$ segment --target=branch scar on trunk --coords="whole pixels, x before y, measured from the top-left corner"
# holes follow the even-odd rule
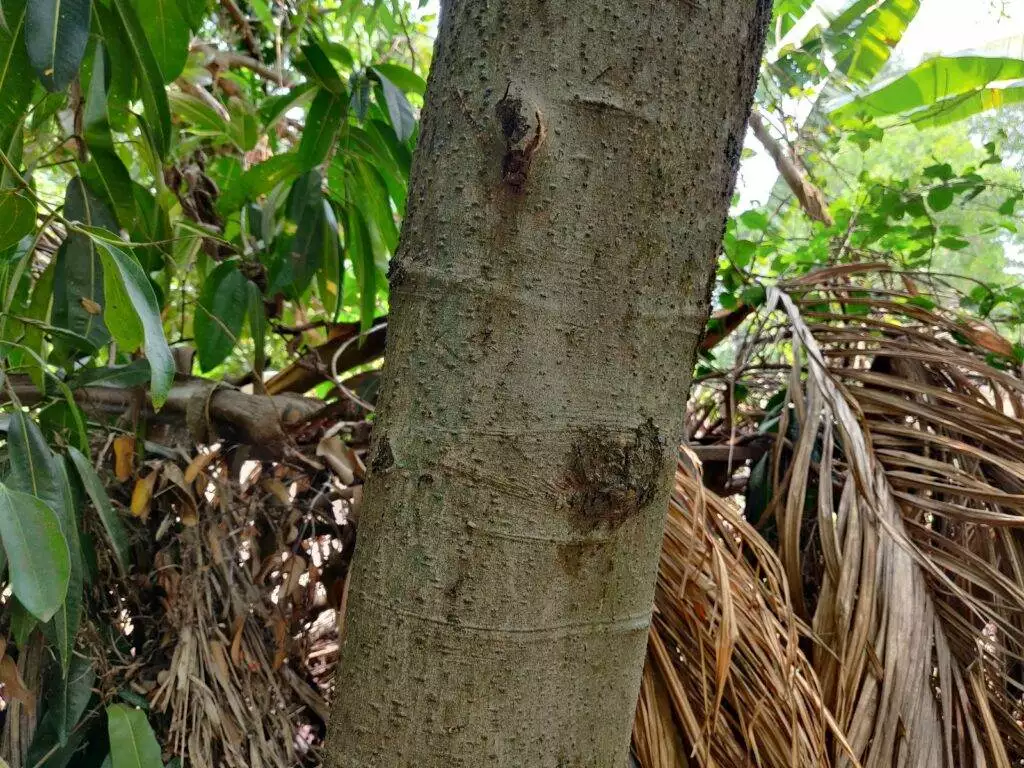
[[[533,135],[523,147],[517,146],[525,137],[529,131],[529,123],[523,112],[524,107],[522,98],[510,95],[511,83],[509,83],[505,93],[495,106],[495,112],[505,139],[506,150],[502,159],[501,172],[502,183],[513,193],[521,194],[525,188],[534,156],[546,138],[546,131],[539,108],[535,109],[536,124]]]

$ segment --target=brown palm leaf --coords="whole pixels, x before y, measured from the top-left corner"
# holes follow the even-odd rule
[[[811,620],[816,642],[812,656],[825,701],[862,764],[867,767],[1010,766],[1024,758],[1022,715],[1024,620],[1024,386],[1003,354],[1014,351],[994,329],[976,322],[968,324],[930,298],[890,287],[878,273],[805,284],[798,295],[770,289],[768,310],[781,309],[789,326],[789,342],[783,352],[792,362],[779,424],[771,464],[771,498],[780,554],[797,611]]]
[[[634,752],[643,768],[677,768],[681,766],[828,766],[831,743],[843,744],[842,736],[831,729],[814,671],[798,644],[800,629],[789,600],[784,572],[776,555],[733,504],[705,490],[697,478],[680,465],[671,501],[657,582],[656,605],[633,737]]]

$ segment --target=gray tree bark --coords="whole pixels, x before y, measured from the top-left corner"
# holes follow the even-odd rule
[[[695,353],[706,320],[715,264],[738,164],[771,0],[452,0],[442,3],[442,16],[400,246],[391,272],[391,311],[383,387],[352,577],[347,628],[334,699],[326,765],[332,767],[466,766],[622,768],[625,759],[642,666],[668,492]]]

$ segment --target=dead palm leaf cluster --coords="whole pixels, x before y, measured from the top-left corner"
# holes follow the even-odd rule
[[[746,492],[746,521],[722,501],[700,509],[696,497],[677,488],[662,557],[656,617],[634,747],[643,765],[818,765],[909,766],[1012,766],[1024,758],[1022,715],[1024,600],[1024,421],[1024,390],[1012,346],[989,326],[958,315],[955,292],[869,265],[830,269],[768,292],[768,300],[738,348],[736,366],[704,381],[694,411],[702,414],[692,436],[704,445],[761,446],[763,453],[746,468],[738,461],[727,467],[725,487]],[[764,602],[759,618],[776,617],[774,632],[742,617],[755,598]],[[712,565],[742,541],[749,554],[730,558],[721,576]],[[764,698],[759,689],[773,673],[789,685]],[[664,722],[665,702],[671,702],[674,731]]]

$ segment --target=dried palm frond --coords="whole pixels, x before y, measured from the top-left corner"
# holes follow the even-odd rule
[[[942,309],[941,297],[927,298],[877,273],[806,281],[794,295],[770,288],[767,314],[779,307],[786,318],[788,342],[776,358],[792,363],[775,413],[777,438],[761,476],[769,491],[769,511],[795,609],[812,623],[816,643],[812,657],[826,703],[864,767],[1009,766],[1024,758],[1022,711],[1024,631],[1024,386],[1006,356],[1014,349],[992,328]],[[838,747],[832,744],[830,758],[843,765]]]
[[[692,764],[707,766],[827,766],[830,742],[842,743],[842,736],[831,731],[814,671],[799,647],[799,625],[790,605],[784,573],[777,556],[731,503],[705,490],[697,478],[681,466],[677,471],[660,561],[655,610],[633,736],[633,749],[643,768],[675,768]]]

